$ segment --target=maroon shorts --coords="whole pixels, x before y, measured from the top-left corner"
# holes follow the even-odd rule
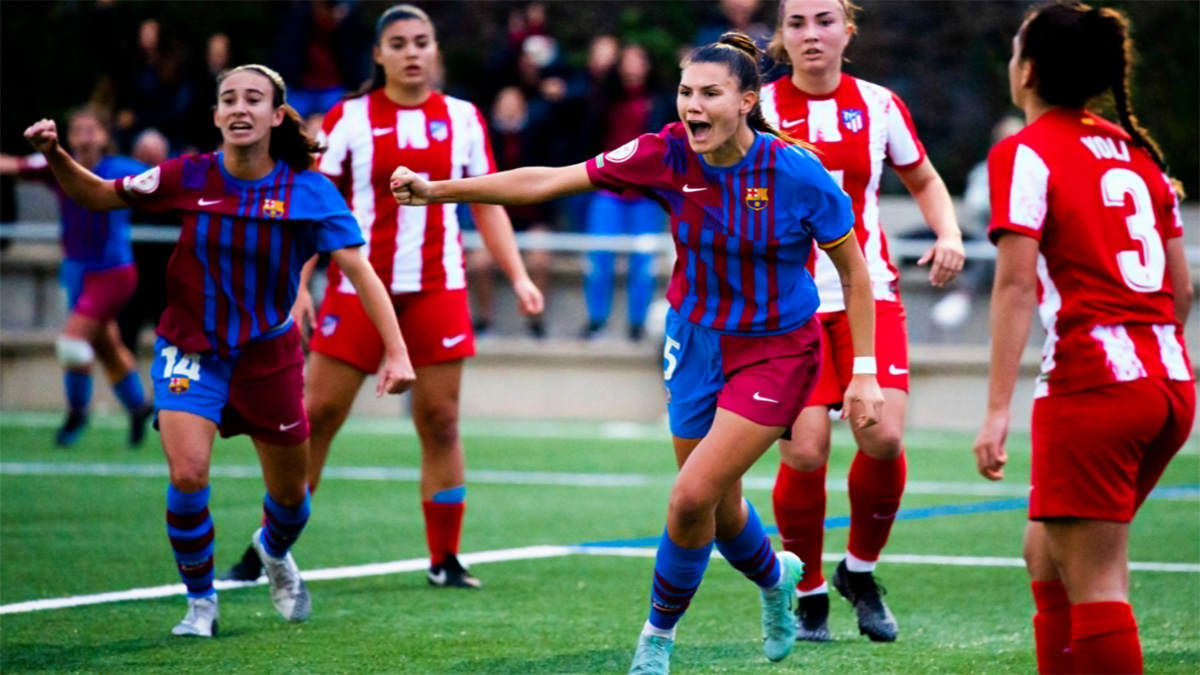
[[[1072,393],[1049,395],[1034,402],[1032,427],[1032,469],[1029,517],[1033,520],[1070,517],[1129,523],[1191,431],[1196,407],[1195,383],[1145,378]]]
[[[72,312],[101,322],[113,320],[133,296],[137,286],[137,273],[135,265],[129,264],[97,271],[81,271],[68,262],[63,264],[62,279],[68,295],[68,304]]]
[[[845,391],[852,377],[854,353],[848,316],[845,311],[818,314],[824,334],[824,369],[808,404],[840,408],[843,402]],[[878,372],[875,378],[882,389],[890,388],[909,392],[908,345],[905,310],[901,303],[892,301],[876,301],[875,350]]]
[[[394,296],[392,300],[412,364],[419,367],[469,358],[475,354],[474,336],[470,316],[466,289],[408,293]],[[346,363],[365,373],[375,373],[379,368],[385,352],[382,339],[366,312],[358,295],[330,289],[324,298],[317,319],[318,326],[309,346],[311,350]]]

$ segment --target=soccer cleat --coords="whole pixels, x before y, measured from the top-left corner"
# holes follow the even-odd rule
[[[172,629],[172,634],[177,636],[192,637],[216,637],[218,633],[218,622],[219,614],[216,594],[201,598],[188,598],[188,612],[182,621]]]
[[[794,614],[794,607],[798,584],[802,575],[803,563],[795,554],[786,551],[776,554],[782,571],[779,586],[773,589],[761,591],[762,603],[762,613],[763,647],[766,657],[771,661],[781,661],[789,654],[797,637],[797,626]]]
[[[860,633],[868,636],[872,642],[894,642],[898,634],[898,627],[893,615],[881,598],[887,591],[875,581],[873,574],[869,572],[855,573],[848,570],[844,559],[836,569],[832,582],[841,595],[855,607]]]
[[[440,564],[432,566],[427,572],[427,578],[430,585],[438,587],[450,587],[476,589],[482,588],[481,582],[468,571],[461,563],[454,554],[448,553]]]
[[[674,645],[674,640],[654,635],[642,633],[639,638],[638,645],[628,675],[669,675],[669,661]]]
[[[311,612],[311,600],[305,584],[290,552],[281,558],[276,558],[268,553],[262,543],[263,528],[258,528],[252,538],[252,544],[260,559],[269,582],[272,603],[282,616],[289,621],[298,623],[306,620]]]
[[[246,549],[240,561],[220,575],[221,580],[252,582],[260,578],[263,573],[263,564],[254,546],[250,546]]]
[[[56,444],[60,447],[71,447],[77,443],[88,423],[89,419],[88,413],[84,410],[70,410],[63,424],[56,433]]]
[[[796,639],[800,641],[821,642],[829,642],[833,640],[828,628],[829,598],[827,593],[822,593],[800,597],[796,613],[797,633]]]
[[[153,406],[149,404],[144,404],[129,413],[130,425],[128,440],[128,444],[130,448],[137,448],[143,443],[145,436],[147,423],[153,415],[155,411]]]

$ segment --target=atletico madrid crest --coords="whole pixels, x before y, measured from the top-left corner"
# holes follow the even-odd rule
[[[262,212],[263,216],[273,219],[280,219],[285,215],[286,209],[286,204],[283,200],[263,199]]]
[[[768,188],[762,187],[749,187],[745,189],[745,203],[750,209],[757,210],[762,210],[768,205],[769,199]]]
[[[862,130],[864,126],[864,118],[861,110],[855,109],[842,110],[842,118],[844,126],[850,131],[856,133]]]
[[[187,392],[190,386],[190,380],[186,377],[171,377],[169,384],[169,392],[173,394],[181,394]]]

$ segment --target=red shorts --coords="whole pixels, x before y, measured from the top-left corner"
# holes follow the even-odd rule
[[[420,367],[464,359],[475,355],[474,338],[466,289],[407,293],[391,297],[413,367]],[[367,314],[358,295],[329,290],[324,298],[317,319],[317,327],[310,344],[311,350],[346,363],[365,373],[376,373],[384,357],[384,344],[377,330]]]
[[[810,398],[819,379],[822,368],[822,333],[819,322],[814,318],[787,334],[765,337],[747,337],[724,335],[720,338],[722,360],[726,381],[719,394],[717,405],[764,426],[791,426]],[[778,401],[777,405],[770,404],[772,398]]]
[[[1034,404],[1032,427],[1032,468],[1029,516],[1031,520],[1071,517],[1128,523],[1189,435],[1196,410],[1195,384],[1147,377],[1134,381],[1036,399]]]
[[[854,353],[848,316],[845,311],[818,314],[824,333],[824,367],[808,405],[817,405],[840,409],[846,389],[852,377]],[[909,392],[908,345],[905,310],[901,303],[890,301],[876,301],[875,350],[878,372],[876,378],[879,386]]]
[[[68,304],[72,312],[101,322],[105,322],[116,318],[118,314],[133,296],[137,286],[137,273],[135,265],[129,264],[97,271],[83,271],[78,264],[64,262],[61,276],[68,295]]]

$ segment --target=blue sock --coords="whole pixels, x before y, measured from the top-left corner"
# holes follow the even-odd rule
[[[730,564],[763,589],[775,588],[779,583],[782,570],[757,512],[749,502],[744,500],[748,511],[747,522],[742,532],[732,539],[716,542],[717,549]]]
[[[92,394],[92,377],[89,371],[68,370],[64,372],[64,383],[68,405],[72,411],[82,411],[88,407]]]
[[[430,501],[440,504],[456,504],[464,502],[466,490],[465,486],[460,486],[436,492],[432,497]]]
[[[272,557],[283,558],[300,535],[311,515],[311,495],[306,491],[305,499],[299,506],[290,508],[279,504],[267,493],[264,498],[265,525],[263,529],[262,542],[265,549]]]
[[[713,546],[712,541],[698,549],[683,548],[672,541],[664,529],[657,554],[652,585],[649,623],[655,627],[664,630],[673,629],[687,609],[701,581],[709,560]]]
[[[179,573],[186,587],[188,598],[199,598],[213,595],[215,591],[213,586],[214,574],[213,556],[215,531],[208,507],[210,487],[195,492],[185,493],[170,484],[167,493],[167,530]]]
[[[130,371],[119,381],[113,385],[113,391],[126,410],[133,411],[142,407],[145,403],[145,398],[142,383],[136,369]]]

